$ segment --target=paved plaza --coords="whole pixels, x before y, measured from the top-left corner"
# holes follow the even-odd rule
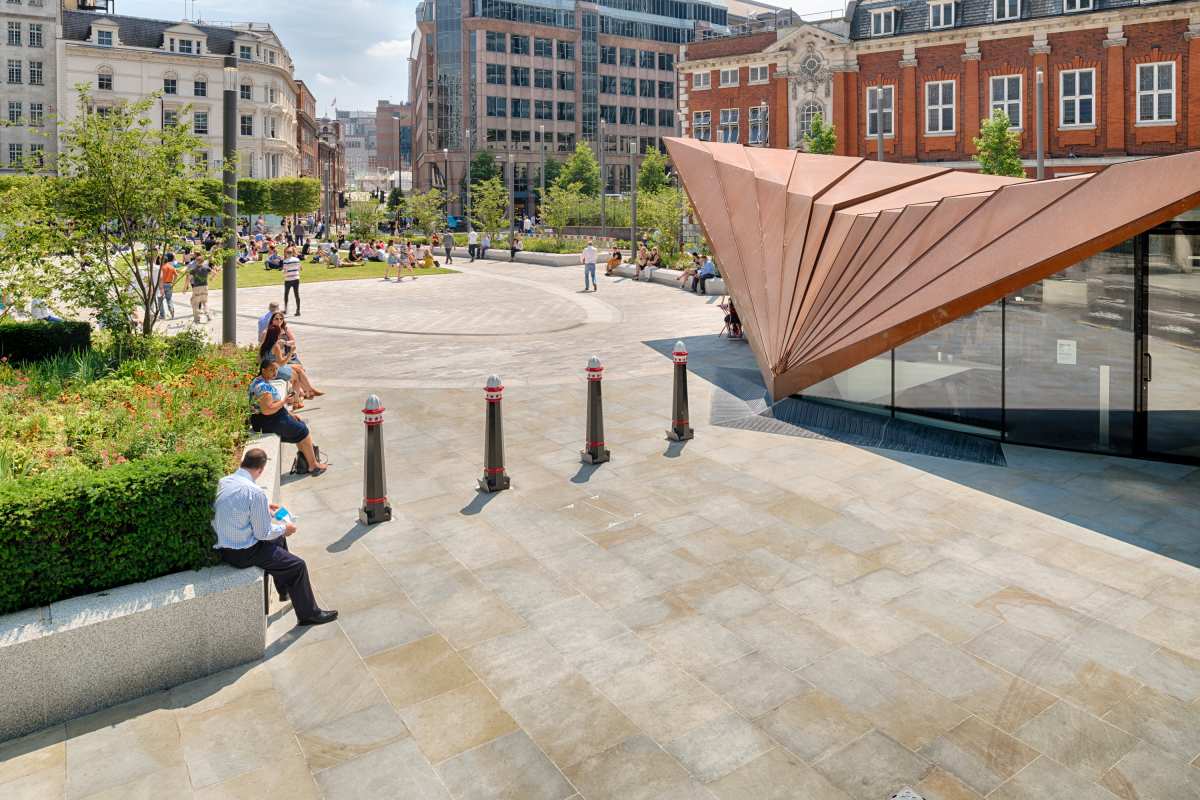
[[[753,370],[748,344],[721,339],[717,301],[654,285],[602,278],[599,292],[583,295],[581,270],[479,262],[456,274],[395,283],[361,281],[304,286],[304,315],[291,323],[314,384],[329,393],[300,412],[335,467],[319,478],[285,479],[283,501],[299,518],[291,548],[307,559],[321,604],[341,611],[337,624],[298,630],[289,605],[273,604],[265,659],[0,745],[0,798],[385,798],[883,800],[906,785],[928,800],[1169,800],[1200,797],[1200,555],[1196,541],[1200,469],[1006,446],[1007,467],[985,466],[709,424],[718,368]],[[374,391],[384,400],[389,493],[395,520],[368,529],[355,522],[362,496],[363,400]],[[514,489],[488,498],[473,490],[482,469],[485,376],[503,377],[507,462]],[[595,352],[605,361],[606,438],[614,460],[598,468],[582,468],[586,361]],[[681,337],[692,351],[691,403],[695,440],[667,446],[672,374],[664,350]],[[240,337],[253,341],[255,320],[279,289],[242,290]]]

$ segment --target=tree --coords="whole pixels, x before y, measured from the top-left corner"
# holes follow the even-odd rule
[[[389,212],[396,214],[399,208],[403,205],[404,197],[402,190],[398,185],[391,188],[387,196],[386,205]]]
[[[669,180],[666,173],[667,161],[666,156],[654,146],[647,146],[644,159],[639,170],[638,179],[638,188],[641,193],[654,193],[668,186]]]
[[[508,190],[498,175],[486,181],[475,183],[472,187],[472,222],[478,229],[491,233],[498,233],[504,225],[508,211]]]
[[[545,185],[549,187],[556,183],[562,171],[563,163],[555,159],[547,158],[545,164]]]
[[[387,219],[387,215],[377,201],[373,200],[355,200],[350,203],[349,215],[350,236],[355,239],[376,239],[380,234],[379,225]]]
[[[830,155],[835,152],[837,141],[836,131],[833,125],[826,125],[821,114],[817,114],[812,118],[810,132],[804,135],[803,143],[809,153]]]
[[[489,151],[484,150],[477,153],[473,158],[471,163],[470,176],[472,185],[487,181],[500,175],[500,168],[493,154]]]
[[[1025,172],[1020,156],[1021,135],[1019,131],[1010,130],[1011,122],[1005,111],[997,108],[990,119],[981,120],[980,135],[973,140],[977,153],[972,157],[979,163],[981,173],[1014,177],[1025,177]]]
[[[639,225],[645,231],[651,231],[654,242],[659,248],[664,259],[668,264],[672,263],[679,253],[684,216],[691,212],[686,196],[682,190],[672,187],[666,187],[656,192],[638,195],[638,211]]]
[[[561,242],[563,230],[570,222],[571,216],[579,204],[584,198],[579,183],[571,183],[565,184],[560,180],[549,188],[539,210],[544,224],[553,230],[556,241]]]
[[[555,184],[564,187],[574,184],[578,184],[580,193],[588,197],[597,197],[600,190],[600,176],[599,165],[595,155],[590,146],[584,142],[579,142],[571,157],[562,167],[555,180]]]
[[[320,205],[321,182],[315,178],[295,177],[293,178],[278,178],[268,181],[270,200],[270,212],[282,216],[290,216],[316,211]]]
[[[251,217],[269,213],[271,209],[271,193],[269,185],[265,180],[250,178],[239,178],[237,183],[238,193],[238,207],[239,213]]]
[[[445,224],[445,198],[443,192],[435,187],[423,193],[412,193],[408,199],[407,208],[408,214],[412,217],[417,228],[427,234],[431,233],[440,225]]]
[[[35,298],[60,300],[74,308],[93,311],[121,342],[135,332],[129,321],[135,308],[142,308],[141,334],[150,335],[157,317],[158,265],[164,253],[172,250],[194,226],[196,219],[211,210],[211,198],[204,193],[206,168],[199,165],[206,144],[193,134],[186,118],[176,125],[158,126],[155,112],[158,94],[112,107],[109,114],[88,113],[92,100],[86,87],[78,89],[79,115],[59,125],[58,178],[38,177],[0,195],[0,215],[5,233],[0,239],[0,292],[12,293],[13,303]],[[218,248],[207,256],[218,265],[226,253]]]

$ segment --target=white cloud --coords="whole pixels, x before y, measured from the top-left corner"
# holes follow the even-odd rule
[[[393,39],[376,42],[365,49],[368,56],[379,58],[408,58],[410,51],[410,44],[409,40]]]
[[[316,83],[323,85],[332,85],[337,83],[337,79],[319,72],[315,76]]]

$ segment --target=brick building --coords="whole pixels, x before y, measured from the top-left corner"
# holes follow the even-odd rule
[[[315,98],[308,86],[301,80],[296,80],[297,142],[299,157],[299,174],[303,177],[318,177],[318,133]]]

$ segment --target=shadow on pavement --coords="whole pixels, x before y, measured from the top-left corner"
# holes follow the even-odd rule
[[[326,549],[328,553],[341,552],[347,550],[370,530],[370,526],[357,522],[337,540],[329,544]]]
[[[489,493],[476,490],[476,494],[469,503],[460,510],[460,514],[469,516],[479,514],[487,504],[491,502],[496,497],[496,493]]]

